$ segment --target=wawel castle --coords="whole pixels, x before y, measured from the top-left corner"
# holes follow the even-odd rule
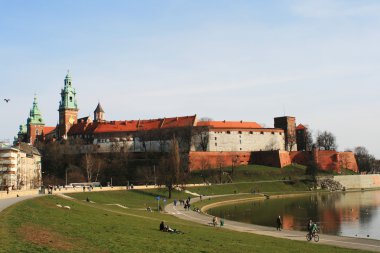
[[[102,106],[98,103],[94,111],[93,120],[90,116],[78,117],[79,110],[72,78],[68,72],[64,80],[64,86],[60,93],[61,97],[58,110],[59,123],[55,126],[46,126],[38,106],[37,97],[35,97],[26,124],[20,126],[16,142],[25,142],[33,145],[37,142],[61,141],[65,142],[80,143],[81,147],[78,152],[108,152],[121,151],[134,153],[139,152],[167,152],[171,149],[172,138],[177,139],[181,152],[188,155],[189,170],[199,169],[206,159],[210,167],[215,167],[217,162],[223,160],[223,165],[256,163],[273,166],[282,167],[294,162],[307,163],[308,159],[316,154],[306,149],[305,138],[306,128],[300,124],[296,126],[295,117],[286,116],[274,118],[274,128],[266,128],[255,122],[235,121],[199,121],[196,115],[183,116],[141,120],[108,120]],[[338,170],[342,163],[342,157],[347,155],[333,151],[322,155],[317,153],[317,158],[321,157],[331,166]],[[325,163],[321,161],[321,168]],[[355,170],[354,164],[351,169]]]

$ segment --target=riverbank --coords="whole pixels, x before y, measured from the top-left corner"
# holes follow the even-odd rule
[[[70,194],[70,199],[62,198],[58,195],[49,195],[44,197],[23,201],[12,206],[0,213],[0,237],[3,243],[0,252],[24,252],[27,248],[29,252],[81,252],[85,251],[104,252],[208,252],[274,252],[278,253],[299,252],[322,253],[346,253],[369,252],[364,250],[360,251],[341,248],[315,243],[308,243],[304,240],[295,241],[243,232],[211,227],[206,224],[199,224],[189,220],[180,219],[165,212],[156,212],[154,206],[158,204],[156,196],[167,196],[165,189],[153,189],[149,190],[133,190],[75,193]],[[158,231],[158,225],[163,220],[171,227],[184,232],[184,234],[174,234],[166,233]],[[173,192],[173,198],[180,199],[189,196],[181,192]],[[196,212],[190,211],[183,211],[183,216]],[[153,212],[147,211],[147,205],[151,205]],[[70,206],[70,210],[58,206]],[[161,198],[160,204],[164,203]],[[226,226],[230,226],[229,221]]]
[[[269,227],[239,222],[224,219],[224,224],[223,228],[236,231],[257,234],[298,241],[305,241],[306,232],[291,230],[286,230],[278,231],[273,227]],[[322,234],[320,237],[320,244],[330,245],[352,249],[365,250],[380,252],[380,241],[376,240],[360,238],[345,237]],[[227,204],[235,204],[249,201],[262,200],[267,198],[264,196],[256,196],[248,197],[244,196],[240,199],[229,199],[237,196],[225,196],[227,197],[218,196],[214,199],[218,202],[208,204],[207,202],[212,200],[214,197],[207,198],[199,205],[199,198],[192,199],[193,205],[198,206],[202,206],[201,208],[202,212],[214,207]],[[207,214],[190,211],[184,211],[182,207],[175,206],[171,204],[164,208],[167,212],[179,218],[206,225],[210,224],[212,218],[213,217]],[[303,195],[306,195],[306,192],[301,194],[280,195],[270,196],[278,198],[295,197]],[[223,201],[220,201],[220,198],[228,198]]]

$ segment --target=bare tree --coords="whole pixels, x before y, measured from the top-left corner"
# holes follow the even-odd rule
[[[216,162],[219,172],[219,180],[220,184],[222,183],[223,167],[225,167],[225,161],[224,156],[221,155],[217,157]]]
[[[305,145],[306,151],[312,151],[312,150],[314,143],[312,135],[312,131],[310,129],[306,128],[305,131]]]
[[[97,158],[95,159],[94,160],[95,177],[95,182],[98,182],[99,176],[102,171],[103,170],[105,165],[103,159]]]
[[[210,169],[210,165],[209,160],[207,157],[203,156],[202,156],[200,160],[200,164],[201,174],[202,177],[204,182],[206,182],[207,175],[206,171]]]
[[[330,132],[324,131],[322,132],[318,132],[317,134],[316,143],[319,148],[319,149],[328,150],[336,150],[337,146],[335,136]]]
[[[204,122],[209,122],[214,120],[210,117],[205,116],[205,117],[200,118],[199,121]]]
[[[240,163],[240,159],[238,155],[234,155],[233,157],[232,155],[232,159],[231,174],[231,178],[233,178],[234,174],[234,170],[236,166]]]
[[[359,147],[355,147],[354,152],[355,156],[359,169],[360,172],[373,173],[375,173],[379,171],[379,163],[373,155],[369,154],[368,150],[365,147],[361,146],[357,146]]]
[[[209,142],[209,129],[210,128],[201,126],[202,127],[194,127],[192,133],[192,143],[197,151],[199,150],[202,151],[207,151],[208,146]]]
[[[290,133],[292,134],[288,134],[287,137],[287,147],[288,151],[293,151],[293,148],[296,146],[297,142],[295,133]]]
[[[94,159],[92,155],[88,153],[87,153],[82,157],[82,161],[81,164],[83,169],[84,169],[86,176],[87,183],[88,182],[92,182],[93,175],[94,171]]]
[[[163,184],[167,187],[169,194],[168,198],[170,199],[172,195],[172,191],[175,185],[179,183],[180,175],[180,167],[181,163],[180,158],[179,147],[177,139],[176,139],[174,135],[171,141],[171,149],[167,157],[168,158],[162,158],[160,162],[159,169],[159,184]]]

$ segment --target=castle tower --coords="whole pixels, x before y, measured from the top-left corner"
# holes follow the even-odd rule
[[[306,141],[307,136],[306,135],[307,129],[304,125],[300,124],[296,127],[296,131],[297,149],[299,151],[308,151],[306,145],[307,139]]]
[[[94,112],[94,121],[97,122],[101,122],[105,121],[104,116],[104,111],[101,106],[99,102]]]
[[[33,105],[31,111],[30,109],[30,114],[27,120],[27,142],[33,145],[38,137],[42,134],[44,126],[45,125],[37,103],[37,98],[35,94]]]
[[[58,139],[67,139],[67,133],[73,124],[77,121],[77,117],[79,109],[77,108],[76,94],[75,90],[72,85],[72,79],[70,75],[69,70],[64,80],[64,87],[61,91],[61,100],[59,106],[59,116]]]
[[[274,118],[274,127],[283,129],[285,134],[285,149],[288,151],[293,151],[297,150],[296,133],[296,128],[295,117],[288,116],[284,116],[282,117],[278,117]]]

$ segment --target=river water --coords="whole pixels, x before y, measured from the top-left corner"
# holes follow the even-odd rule
[[[266,200],[252,201],[241,204],[225,205],[208,210],[209,214],[227,219],[266,226],[275,226],[276,222],[276,218],[280,215],[283,220],[283,228],[294,230],[306,230],[306,226],[309,219],[316,221],[320,228],[322,233],[344,236],[370,238],[380,240],[380,191],[363,191],[361,192],[325,193],[312,194],[300,197],[280,198],[273,198]]]

